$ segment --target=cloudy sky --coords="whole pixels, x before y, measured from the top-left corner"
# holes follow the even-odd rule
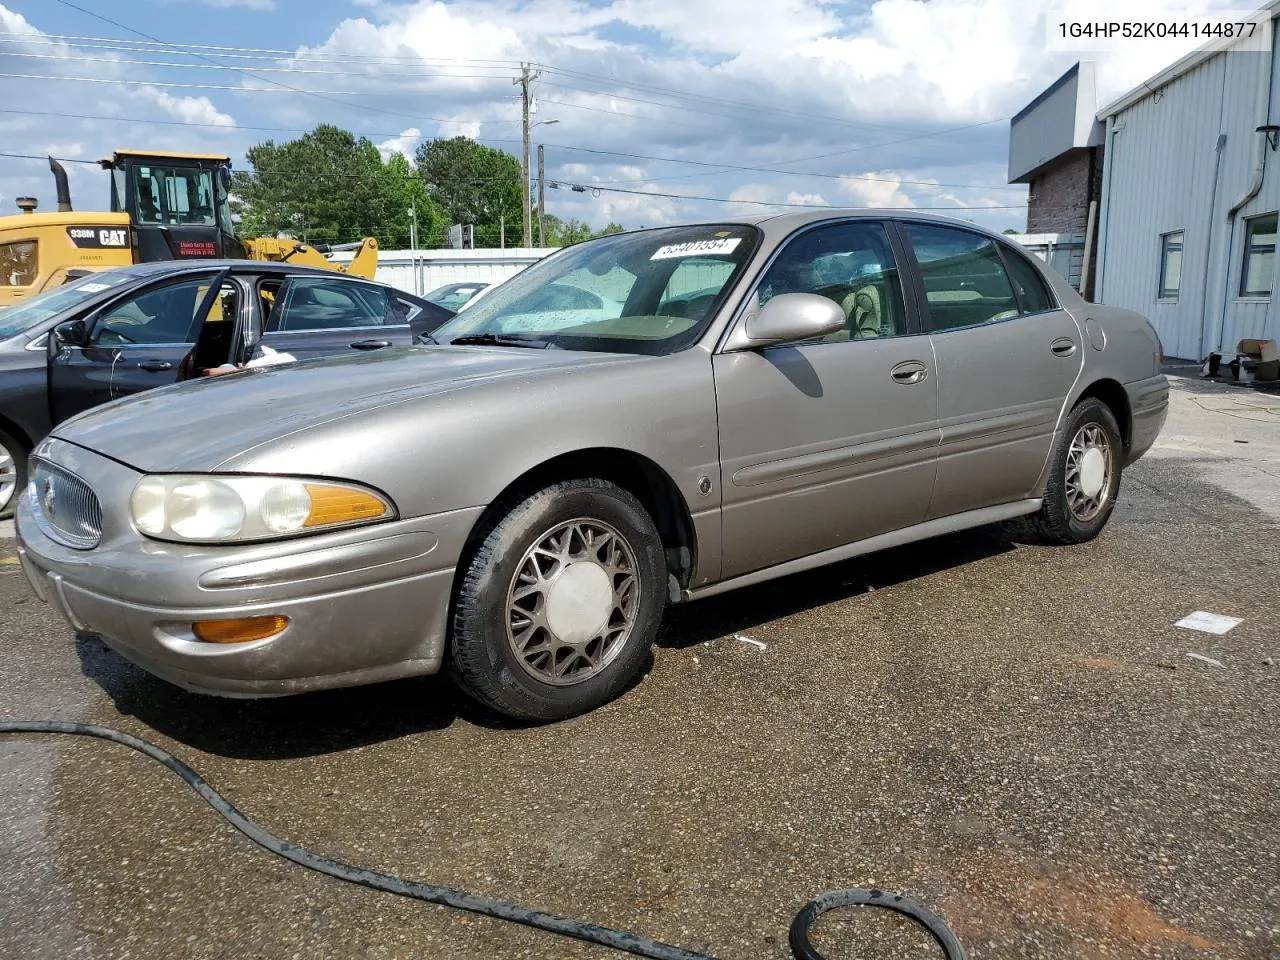
[[[411,152],[421,138],[461,134],[519,153],[519,97],[512,80],[523,60],[539,65],[535,120],[534,141],[545,144],[548,179],[587,186],[587,191],[548,190],[549,212],[634,227],[768,210],[768,203],[914,207],[945,210],[999,229],[1025,226],[1025,188],[1005,185],[1008,118],[1082,55],[1047,49],[1046,11],[1059,0],[266,0],[0,0],[0,152],[92,160],[123,146],[227,152],[242,169],[245,148],[266,138],[287,139],[322,121],[337,124],[392,150]],[[1144,49],[1084,55],[1098,61],[1099,98],[1108,102],[1188,50],[1166,42]],[[42,161],[0,157],[0,214],[16,212],[14,197],[28,193],[52,203],[52,182]],[[81,209],[106,207],[107,176],[94,166],[71,164],[73,197]],[[1155,12],[1166,0],[1079,0],[1111,18]],[[1200,6],[1247,5],[1205,0]]]

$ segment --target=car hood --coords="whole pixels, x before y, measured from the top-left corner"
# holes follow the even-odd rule
[[[57,427],[52,435],[95,451],[146,472],[208,471],[251,449],[316,426],[381,408],[503,379],[515,380],[592,365],[635,362],[636,356],[518,348],[425,346],[385,349],[374,353],[321,359],[196,380],[146,392],[86,412]]]

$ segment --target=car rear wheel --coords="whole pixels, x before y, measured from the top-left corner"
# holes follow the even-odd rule
[[[18,499],[26,484],[27,462],[27,453],[25,447],[8,434],[0,430],[0,519],[10,518],[15,511]]]
[[[525,721],[554,721],[585,712],[617,697],[636,679],[645,662],[664,611],[666,582],[664,550],[651,518],[637,500],[625,490],[599,479],[575,479],[554,484],[515,504],[489,531],[462,573],[455,600],[449,668],[456,681],[473,698],[506,716]]]
[[[1077,405],[1069,414],[1051,456],[1051,470],[1040,511],[1025,519],[1024,529],[1036,541],[1052,544],[1078,544],[1093,539],[1105,526],[1114,508],[1122,471],[1123,443],[1116,420],[1109,407],[1097,399],[1088,398]]]

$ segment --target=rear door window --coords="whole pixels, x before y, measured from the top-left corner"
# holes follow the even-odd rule
[[[325,278],[291,278],[283,291],[283,298],[277,293],[267,324],[267,332],[295,332],[352,329],[403,325],[407,322],[399,311],[393,309],[385,290],[381,287]]]
[[[907,222],[904,226],[914,252],[924,286],[931,326],[935,330],[944,330],[995,322],[1016,317],[1020,312],[1018,301],[994,240],[990,238],[964,229],[938,225]]]
[[[1002,249],[1007,269],[1023,314],[1031,314],[1043,312],[1055,309],[1055,304],[1042,277],[1025,256],[1005,245]]]

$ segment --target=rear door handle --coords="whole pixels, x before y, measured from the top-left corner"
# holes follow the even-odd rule
[[[391,345],[389,340],[366,339],[353,342],[349,345],[353,348],[360,350],[377,350]]]
[[[890,372],[891,377],[895,382],[906,385],[916,384],[926,380],[928,370],[924,363],[917,361],[905,361],[894,366]]]
[[[173,366],[171,362],[162,360],[145,360],[138,363],[138,367],[143,370],[151,372],[161,372],[171,370]]]
[[[1077,345],[1072,339],[1064,337],[1053,341],[1051,345],[1051,351],[1056,356],[1064,358],[1070,357],[1076,353]]]

